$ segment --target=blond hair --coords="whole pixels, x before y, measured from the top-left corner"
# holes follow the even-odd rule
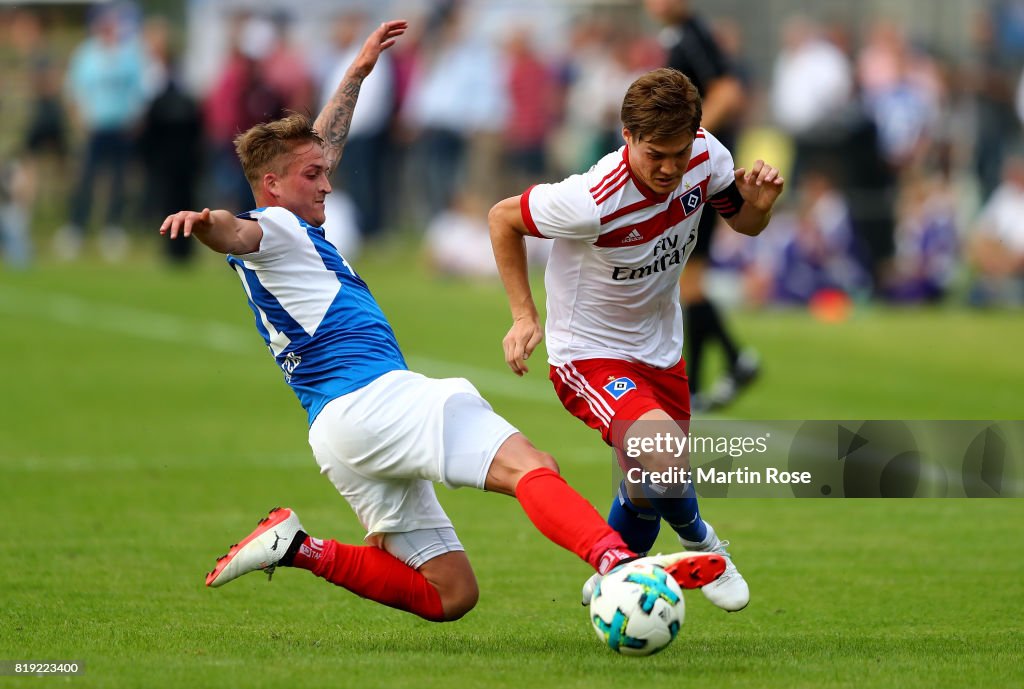
[[[264,175],[269,172],[283,174],[287,164],[284,155],[292,153],[295,144],[305,142],[323,144],[323,140],[313,128],[313,122],[309,116],[299,113],[293,113],[283,118],[255,125],[234,139],[235,149],[248,182],[254,189],[258,188]]]
[[[689,78],[677,70],[669,68],[662,68],[647,73],[636,79],[629,87],[624,98],[620,114],[623,125],[635,139],[659,142],[676,138],[686,133],[696,134],[702,116],[701,101],[698,91]]]

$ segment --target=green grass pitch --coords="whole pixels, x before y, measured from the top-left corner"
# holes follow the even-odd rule
[[[219,555],[273,505],[292,505],[313,534],[355,542],[363,536],[350,510],[316,469],[305,439],[304,415],[257,338],[237,279],[211,255],[192,271],[171,271],[145,260],[131,268],[84,265],[0,274],[3,397],[0,415],[0,482],[4,517],[0,545],[0,660],[81,660],[85,674],[43,683],[85,687],[583,687],[1024,687],[1024,500],[705,500],[702,512],[733,545],[733,555],[752,586],[752,604],[740,614],[725,615],[696,592],[687,594],[687,620],[676,643],[656,657],[621,658],[599,645],[576,598],[588,568],[535,533],[514,500],[465,490],[438,489],[476,568],[483,593],[478,608],[457,624],[436,625],[372,604],[300,571],[280,570],[271,583],[255,573],[219,590],[204,589],[203,576]],[[823,326],[798,313],[750,313],[735,319],[739,332],[764,355],[765,378],[729,412],[739,418],[1005,419],[1022,417],[1021,314],[865,309],[843,324]],[[435,376],[469,376],[498,410],[559,459],[569,480],[604,511],[611,491],[611,460],[599,437],[560,409],[539,354],[526,380],[505,370],[499,345],[509,319],[500,286],[437,281],[425,275],[406,252],[391,248],[358,264],[388,315],[414,368]],[[0,686],[35,686],[36,679],[0,677]],[[674,549],[665,534],[659,547]]]

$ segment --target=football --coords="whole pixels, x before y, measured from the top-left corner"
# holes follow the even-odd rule
[[[677,635],[684,620],[685,606],[682,592],[676,581],[660,567],[648,564],[629,563],[613,570],[601,579],[595,589],[589,608],[592,625],[600,641],[621,655],[644,656],[656,653],[667,647]]]

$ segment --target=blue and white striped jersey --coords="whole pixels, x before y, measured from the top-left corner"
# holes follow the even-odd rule
[[[333,399],[363,387],[387,372],[407,369],[393,330],[366,285],[325,236],[323,229],[311,226],[283,207],[266,207],[243,213],[238,216],[259,222],[263,235],[258,251],[238,256],[228,255],[227,260],[240,277],[255,317],[256,326],[308,415],[310,425],[324,406]]]

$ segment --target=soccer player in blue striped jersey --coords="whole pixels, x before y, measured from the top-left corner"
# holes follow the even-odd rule
[[[250,535],[231,547],[206,577],[206,585],[217,587],[249,572],[287,566],[303,568],[362,596],[437,622],[458,619],[475,605],[479,592],[468,558],[434,492],[434,481],[451,487],[470,486],[516,497],[533,524],[552,541],[578,555],[602,575],[635,554],[585,499],[564,483],[553,457],[536,449],[522,434],[497,414],[466,379],[434,380],[409,371],[390,325],[365,284],[323,233],[325,196],[332,191],[328,176],[339,162],[362,80],[370,73],[380,54],[405,32],[405,21],[384,22],[367,40],[334,95],[314,122],[300,114],[255,126],[238,137],[235,146],[259,207],[237,216],[225,210],[181,211],[166,218],[160,231],[172,237],[194,235],[210,248],[223,254],[241,279],[257,328],[308,415],[310,444],[319,467],[350,505],[367,532],[365,546],[309,537],[293,510],[275,507]],[[651,558],[687,588],[699,587],[718,578],[727,564],[719,555],[680,553]]]

